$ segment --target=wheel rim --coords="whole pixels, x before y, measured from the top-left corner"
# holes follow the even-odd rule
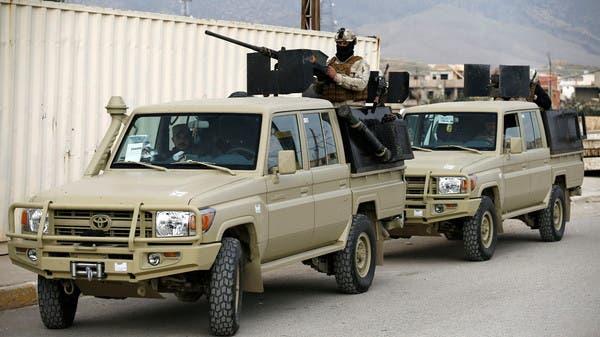
[[[484,247],[488,249],[491,245],[493,240],[493,230],[494,232],[493,223],[493,218],[490,212],[485,212],[483,216],[482,216],[480,228],[481,241]]]
[[[553,224],[556,231],[560,231],[562,226],[563,218],[563,209],[562,204],[558,198],[554,203],[553,210]]]
[[[370,268],[371,256],[371,244],[367,234],[363,232],[359,235],[355,249],[355,265],[358,275],[362,278],[366,277],[368,273]]]

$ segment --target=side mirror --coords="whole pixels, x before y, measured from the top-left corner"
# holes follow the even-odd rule
[[[510,153],[513,154],[519,154],[523,152],[522,143],[522,138],[518,137],[511,137],[509,140],[509,145]]]
[[[283,150],[278,152],[278,172],[281,174],[292,174],[296,172],[296,164],[295,151],[291,150]]]

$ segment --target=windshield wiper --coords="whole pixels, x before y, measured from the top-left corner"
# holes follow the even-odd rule
[[[431,149],[429,149],[421,147],[415,146],[414,145],[410,147],[413,149],[415,149],[420,151],[429,152],[433,152],[433,150]]]
[[[168,171],[168,169],[164,167],[150,164],[149,163],[133,161],[125,161],[123,162],[117,162],[116,164],[126,163],[127,164],[135,164],[150,168],[161,171],[166,172]]]
[[[201,165],[218,170],[224,172],[228,173],[231,175],[235,176],[236,174],[235,172],[228,168],[216,165],[206,162],[190,160],[185,160],[185,161],[173,163],[174,164],[190,164]]]
[[[442,148],[456,148],[479,154],[482,154],[481,151],[480,151],[476,149],[462,146],[458,145],[450,144],[448,145],[442,145],[435,147],[435,149]]]

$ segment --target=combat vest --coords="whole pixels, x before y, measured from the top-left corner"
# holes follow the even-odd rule
[[[363,101],[367,99],[367,88],[361,91],[355,91],[344,88],[332,81],[324,84],[322,89],[321,98],[334,102],[355,101]],[[340,63],[336,63],[337,58],[334,58],[327,64],[333,67],[336,71],[338,73],[349,76],[351,75],[351,66],[356,62],[360,61],[362,57],[354,55],[349,58],[346,62]]]

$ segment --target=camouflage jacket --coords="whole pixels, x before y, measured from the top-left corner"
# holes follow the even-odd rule
[[[350,68],[350,74],[348,75],[342,74],[338,72],[334,78],[334,82],[338,85],[346,89],[354,91],[360,91],[364,90],[367,86],[369,78],[370,72],[370,67],[364,58],[360,58],[360,59],[352,64]],[[327,65],[342,64],[346,62],[341,62],[335,57],[329,60]]]

